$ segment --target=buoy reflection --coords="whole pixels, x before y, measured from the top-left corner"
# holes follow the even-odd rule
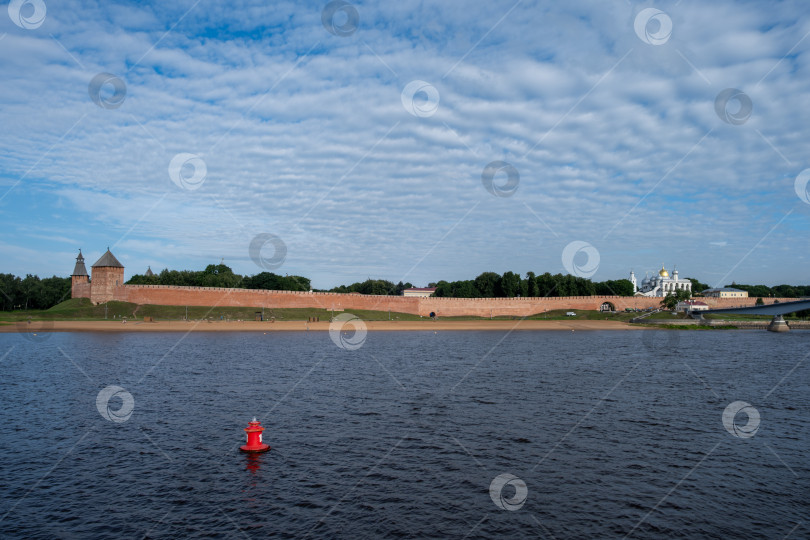
[[[255,474],[259,471],[263,457],[263,454],[259,453],[247,453],[246,456],[246,465],[245,469],[251,473],[251,474]]]

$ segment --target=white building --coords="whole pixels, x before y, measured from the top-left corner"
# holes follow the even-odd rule
[[[436,292],[436,287],[429,287],[427,288],[411,288],[403,290],[403,296],[408,297],[429,297]]]
[[[634,291],[636,296],[654,297],[663,297],[680,290],[685,290],[691,292],[692,282],[687,279],[680,279],[678,275],[678,271],[674,269],[672,277],[662,264],[661,270],[653,277],[645,276],[641,283],[641,287],[638,287],[636,277],[632,270],[629,278],[633,285]]]
[[[692,312],[697,311],[705,311],[709,310],[709,306],[704,302],[696,300],[686,300],[678,303],[675,310],[681,312],[684,311]]]

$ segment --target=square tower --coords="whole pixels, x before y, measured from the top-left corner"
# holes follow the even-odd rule
[[[108,249],[103,256],[91,266],[92,273],[90,299],[95,305],[116,299],[116,289],[124,285],[124,267]]]

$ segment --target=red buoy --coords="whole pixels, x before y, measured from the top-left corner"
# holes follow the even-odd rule
[[[254,417],[252,421],[249,422],[248,427],[244,428],[247,440],[246,444],[240,447],[240,450],[246,452],[264,452],[270,449],[269,445],[262,443],[262,433],[264,430],[259,421]]]

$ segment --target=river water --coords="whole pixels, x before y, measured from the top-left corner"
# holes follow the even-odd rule
[[[250,333],[144,334],[108,333],[0,334],[0,536],[11,538],[265,538],[484,538],[501,537],[584,538],[810,538],[810,360],[810,331],[775,334],[763,331],[493,332],[372,332],[342,349],[325,333]],[[254,415],[262,421],[271,451],[257,456],[240,453],[246,424]]]

